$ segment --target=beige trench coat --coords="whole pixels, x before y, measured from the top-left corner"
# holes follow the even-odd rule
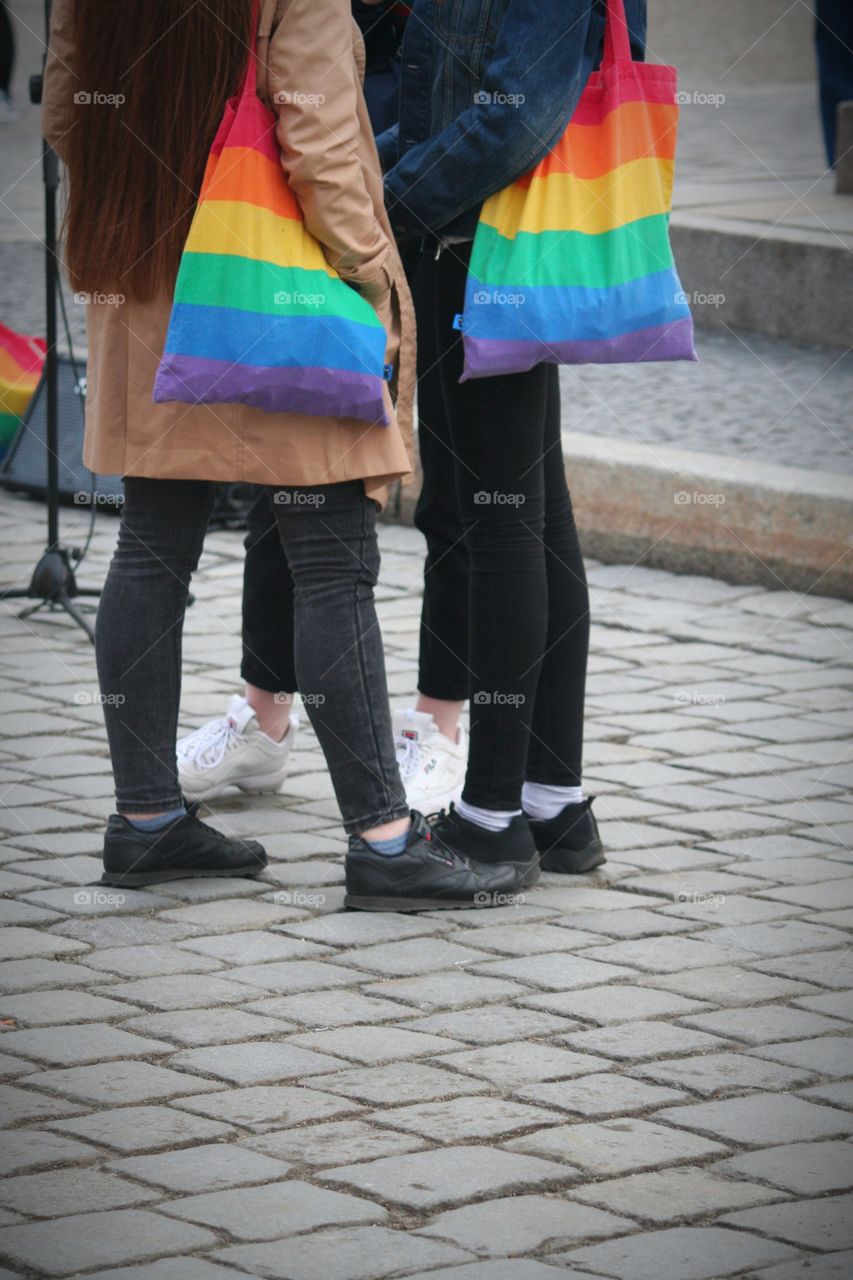
[[[259,95],[270,105],[278,91],[311,88],[322,95],[322,105],[304,104],[305,92],[276,107],[283,165],[308,227],[319,241],[329,262],[348,283],[363,287],[389,321],[389,356],[399,351],[396,415],[386,386],[391,427],[372,426],[356,420],[295,414],[269,414],[240,405],[195,406],[153,403],[152,390],[170,316],[170,295],[145,304],[128,299],[123,305],[91,304],[87,307],[89,351],[85,463],[95,472],[163,478],[308,485],[363,479],[367,493],[381,504],[389,482],[410,472],[415,365],[414,313],[400,260],[384,208],[381,171],[362,91],[365,49],[347,0],[263,0],[259,31]],[[74,38],[70,18],[71,0],[55,0],[42,110],[45,135],[60,156],[68,129],[82,127],[74,111]]]

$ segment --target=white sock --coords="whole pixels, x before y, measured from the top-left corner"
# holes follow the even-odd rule
[[[460,800],[455,807],[457,813],[465,819],[489,831],[497,832],[507,829],[511,822],[512,818],[521,814],[522,810],[506,811],[498,811],[485,809],[467,804],[464,800]]]
[[[272,743],[275,747],[281,747],[287,740],[292,728],[292,723],[288,723],[284,735],[280,738],[276,738],[260,729],[258,731]]]
[[[522,793],[522,803],[524,812],[535,820],[548,820],[557,816],[566,805],[580,804],[584,800],[583,787],[565,787],[525,782]]]

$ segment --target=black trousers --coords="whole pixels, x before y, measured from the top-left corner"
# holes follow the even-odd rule
[[[444,698],[471,698],[471,735],[468,772],[463,797],[469,803],[491,809],[518,809],[524,780],[557,785],[581,784],[584,694],[589,638],[589,603],[586,579],[565,476],[560,429],[560,393],[557,367],[542,364],[525,373],[458,383],[463,369],[463,341],[452,320],[462,310],[471,244],[447,246],[437,258],[433,248],[423,253],[413,279],[419,342],[419,436],[425,478],[415,520],[427,540],[421,639],[420,691]]]
[[[427,696],[450,700],[471,699],[471,750],[465,800],[492,809],[518,809],[524,780],[561,785],[581,785],[584,695],[589,638],[589,606],[586,579],[563,466],[557,367],[543,364],[527,373],[458,384],[462,368],[461,337],[451,324],[462,305],[470,245],[446,248],[436,261],[434,245],[420,255],[410,275],[418,322],[418,411],[423,483],[415,520],[426,541],[418,689]],[[262,491],[250,514],[244,577],[242,678],[272,692],[298,689],[293,653],[293,585],[267,496]]]

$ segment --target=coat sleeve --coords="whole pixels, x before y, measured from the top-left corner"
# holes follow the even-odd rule
[[[45,66],[42,102],[42,128],[45,139],[62,159],[64,152],[63,143],[70,130],[78,126],[75,110],[74,95],[78,88],[78,78],[74,70],[74,46],[71,28],[71,0],[54,0],[52,8],[47,61]]]
[[[379,222],[365,181],[358,144],[358,96],[361,92],[353,48],[354,27],[349,0],[286,0],[280,22],[271,37],[268,49],[269,88],[278,118],[277,136],[289,185],[301,208],[306,227],[322,245],[328,261],[349,284],[387,289],[387,273],[383,270],[391,245]]]

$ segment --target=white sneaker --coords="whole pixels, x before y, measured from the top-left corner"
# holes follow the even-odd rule
[[[297,736],[298,717],[292,713],[288,732],[279,744],[260,730],[255,712],[244,697],[236,695],[231,699],[227,716],[212,720],[196,731],[178,740],[177,749],[179,782],[184,796],[190,800],[209,800],[233,785],[246,792],[278,792],[284,786],[289,755]]]
[[[465,781],[468,751],[467,736],[463,727],[459,726],[458,739],[455,744],[440,732],[432,716],[410,709],[393,712],[393,726],[397,759],[409,807],[428,815],[459,801]]]

